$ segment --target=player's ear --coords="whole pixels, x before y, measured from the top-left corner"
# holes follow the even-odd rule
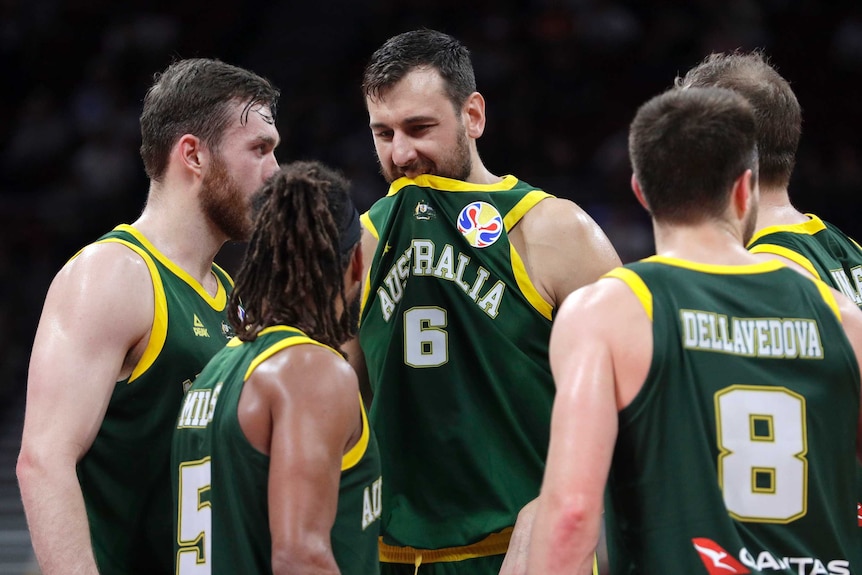
[[[174,147],[173,156],[178,159],[181,165],[187,170],[200,177],[201,176],[208,157],[208,153],[199,137],[189,134],[185,134],[178,139]]]
[[[647,212],[651,212],[649,206],[646,200],[639,183],[635,174],[633,172],[631,179],[631,186],[634,193],[638,201]]]
[[[753,177],[752,169],[747,169],[734,181],[731,193],[731,201],[736,217],[741,220],[745,219],[749,211],[756,208],[753,196],[756,190],[752,187]]]
[[[486,117],[485,114],[485,102],[483,96],[478,92],[473,92],[467,99],[462,109],[462,117],[468,138],[477,139],[481,137],[484,131]]]

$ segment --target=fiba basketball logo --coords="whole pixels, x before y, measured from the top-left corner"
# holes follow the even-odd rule
[[[495,243],[501,237],[504,228],[502,217],[494,206],[485,202],[477,201],[469,204],[463,208],[458,217],[457,222],[458,231],[467,239],[471,246],[478,248],[485,248]]]

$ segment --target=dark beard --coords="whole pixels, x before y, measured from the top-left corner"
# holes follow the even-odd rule
[[[228,172],[226,165],[219,155],[215,155],[209,171],[204,177],[200,192],[199,201],[204,213],[214,225],[231,240],[242,241],[248,240],[251,234],[252,226],[249,202],[244,198],[239,186]]]
[[[442,159],[440,164],[436,165],[420,158],[409,168],[422,173],[466,182],[472,170],[472,164],[467,137],[463,132],[459,132],[455,148],[451,153]],[[378,162],[381,174],[390,185],[394,180],[405,176],[406,169],[394,166],[391,173],[381,164],[378,157]]]

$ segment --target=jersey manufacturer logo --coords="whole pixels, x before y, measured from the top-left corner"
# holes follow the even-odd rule
[[[201,337],[210,337],[207,329],[196,314],[193,314],[193,331],[196,336]]]
[[[421,221],[423,220],[427,221],[436,218],[436,213],[433,207],[429,205],[425,200],[420,200],[414,209],[414,218]]]
[[[504,228],[502,218],[496,208],[490,204],[481,201],[477,201],[469,204],[461,210],[457,220],[457,228],[473,247],[484,248],[494,244],[501,236]]]
[[[752,572],[730,555],[730,554],[717,544],[708,538],[693,538],[692,542],[709,574],[712,575],[747,574]]]

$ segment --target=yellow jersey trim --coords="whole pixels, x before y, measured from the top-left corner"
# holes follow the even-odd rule
[[[548,320],[552,320],[553,305],[542,297],[531,280],[522,259],[516,250],[514,245],[510,243],[510,258],[515,279],[520,290],[532,306],[544,317]],[[528,211],[541,201],[553,196],[541,190],[533,190],[525,195],[506,215],[503,219],[504,226],[507,233],[519,222]]]
[[[217,264],[213,261],[213,267],[214,267],[224,275],[231,287],[235,286],[234,285],[234,281],[230,274]]]
[[[347,471],[359,463],[366,452],[370,437],[370,431],[366,413],[362,399],[361,394],[359,394],[359,401],[362,423],[362,432],[360,437],[356,444],[342,457],[341,472]]]
[[[368,211],[360,215],[360,221],[363,226],[371,233],[374,238],[379,240],[379,233],[373,223],[371,219]]]
[[[409,546],[401,547],[389,545],[383,542],[382,536],[379,540],[380,562],[418,565],[423,563],[454,562],[481,557],[505,554],[508,548],[512,533],[514,527],[508,527],[499,532],[490,534],[479,542],[465,546],[434,549],[419,549]]]
[[[819,291],[823,300],[832,310],[835,314],[840,324],[843,322],[841,313],[837,301],[831,288],[825,283],[819,280],[814,280],[812,279]]]
[[[244,382],[248,379],[256,368],[262,363],[276,353],[282,350],[296,345],[305,344],[315,345],[327,349],[331,351],[340,357],[344,357],[338,351],[327,345],[310,338],[300,330],[288,326],[279,325],[267,327],[259,332],[258,337],[270,333],[281,331],[285,331],[298,334],[299,336],[279,341],[267,348],[255,357],[250,364],[244,376]]]
[[[431,188],[442,191],[455,192],[483,192],[504,191],[512,189],[517,183],[518,179],[512,175],[507,175],[503,176],[500,182],[489,184],[477,184],[428,174],[424,174],[412,179],[404,177],[398,179],[391,183],[387,196],[391,196],[397,194],[400,190],[409,185],[414,185]]]
[[[410,547],[399,547],[389,545],[383,542],[383,537],[379,539],[379,548],[380,562],[414,565],[417,573],[420,565],[424,563],[453,562],[482,557],[506,554],[514,527],[509,527],[491,535],[473,545],[429,550]],[[597,557],[594,552],[592,575],[599,575]]]
[[[133,369],[126,383],[131,383],[145,373],[156,360],[164,346],[166,339],[168,320],[168,314],[166,297],[162,280],[154,261],[144,249],[128,241],[117,238],[108,238],[96,242],[96,244],[107,243],[119,243],[136,252],[143,260],[147,266],[153,283],[154,307],[154,315],[149,339],[141,358]]]
[[[200,297],[210,305],[215,311],[223,311],[227,302],[227,297],[225,288],[217,274],[213,273],[217,283],[217,291],[215,296],[211,296],[198,281],[159,251],[152,243],[135,228],[127,224],[122,224],[113,228],[118,231],[124,231],[135,237],[145,248],[151,252],[156,259],[196,291]]]
[[[507,233],[520,221],[527,212],[542,200],[553,197],[552,195],[540,190],[534,190],[529,192],[508,212],[503,220]]]
[[[368,262],[368,268],[366,271],[360,299],[360,324],[361,322],[361,317],[365,307],[370,291],[370,282],[371,266],[372,262]],[[379,233],[372,221],[368,212],[367,211],[360,216],[360,221],[361,223],[375,239],[379,241]]]
[[[826,227],[822,220],[814,214],[807,213],[803,215],[810,217],[809,221],[797,224],[779,225],[769,226],[758,231],[754,234],[749,242],[750,245],[761,238],[772,233],[785,232],[800,234],[812,235],[826,229]]]
[[[653,297],[649,289],[638,274],[628,268],[618,267],[611,270],[602,276],[604,278],[615,278],[621,280],[632,290],[634,294],[640,301],[650,321],[653,321]]]
[[[786,266],[782,263],[776,260],[767,261],[744,265],[732,265],[710,264],[695,262],[678,258],[657,255],[646,258],[641,261],[648,262],[655,262],[711,274],[732,275],[762,273],[766,273],[771,272]]]
[[[280,331],[300,334],[296,337],[279,341],[258,354],[251,363],[244,377],[245,382],[257,367],[276,353],[282,350],[296,345],[307,344],[315,345],[329,350],[340,357],[344,357],[340,353],[331,347],[310,338],[304,334],[301,330],[287,326],[280,325],[267,327],[260,332],[259,336]],[[366,451],[370,438],[370,429],[361,396],[359,394],[359,401],[362,423],[362,433],[357,443],[342,456],[341,472],[345,471],[353,467],[360,462]],[[235,337],[227,344],[232,346],[241,345],[242,341]]]
[[[749,248],[749,252],[756,254],[770,254],[783,257],[801,266],[815,278],[822,279],[809,259],[797,252],[784,247],[772,244],[760,244]]]
[[[524,264],[514,245],[510,243],[510,257],[514,276],[517,284],[520,290],[532,306],[544,317],[549,320],[552,320],[553,305],[545,300],[538,291],[529,277]]]

